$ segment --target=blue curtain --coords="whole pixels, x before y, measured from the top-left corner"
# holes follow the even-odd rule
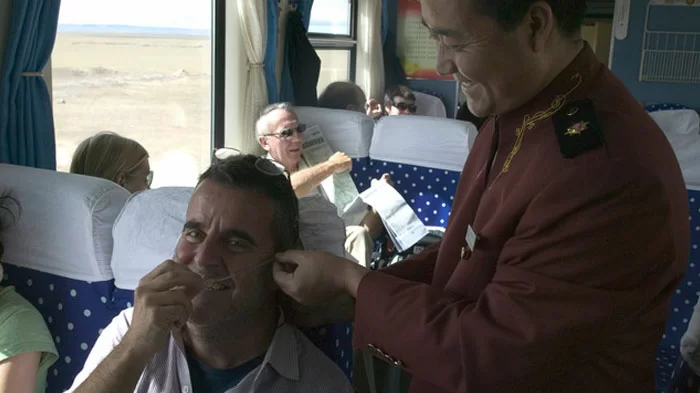
[[[0,162],[56,170],[54,127],[52,107],[47,86],[43,79],[38,74],[46,66],[55,42],[60,0],[14,0],[12,6],[12,16],[8,46],[4,59],[4,68],[0,81]]]
[[[278,101],[278,93],[276,75],[278,31],[279,11],[278,0],[267,0],[267,40],[264,64],[265,75],[269,102],[274,103]]]

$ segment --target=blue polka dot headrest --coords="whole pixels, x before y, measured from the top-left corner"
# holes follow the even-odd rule
[[[5,263],[32,269],[76,280],[92,282],[110,280],[112,276],[110,265],[113,243],[111,234],[114,221],[129,196],[129,192],[112,182],[104,179],[27,167],[0,164],[0,183],[9,189],[21,205],[21,214],[18,222],[3,234],[5,253],[3,259]]]

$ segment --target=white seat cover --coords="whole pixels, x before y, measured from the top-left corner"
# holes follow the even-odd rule
[[[690,110],[663,110],[650,113],[650,115],[664,132],[672,147],[680,164],[684,179],[687,185],[694,187],[700,187],[700,117],[697,112]]]
[[[7,190],[21,203],[21,217],[17,223],[2,234],[5,246],[4,262],[10,264],[81,281],[95,282],[113,279],[110,263],[113,245],[111,233],[114,221],[129,196],[129,192],[112,182],[104,179],[5,164],[0,164],[0,183],[3,190]]]
[[[477,129],[473,124],[452,119],[416,116],[387,116],[380,119],[376,126],[370,150],[371,159],[419,166],[450,171],[461,172],[465,163],[470,149],[477,134]]]
[[[437,97],[432,95],[419,92],[413,92],[416,98],[416,102],[417,110],[416,115],[428,116],[446,118],[447,116],[447,112],[444,104],[441,99]]]
[[[371,143],[374,126],[374,121],[369,117],[362,113],[346,110],[341,110],[311,107],[298,107],[294,109],[301,123],[309,126],[314,125],[318,125],[331,148],[335,151],[342,151],[352,158],[361,158],[368,157]]]
[[[115,223],[113,232],[114,240],[114,250],[111,263],[114,272],[115,286],[121,289],[134,290],[137,286],[140,279],[162,262],[173,257],[176,245],[185,221],[187,208],[193,189],[188,187],[166,187],[141,192],[132,196],[127,202]]]

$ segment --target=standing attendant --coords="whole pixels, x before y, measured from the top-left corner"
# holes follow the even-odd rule
[[[601,63],[579,33],[585,10],[585,0],[421,0],[423,21],[439,44],[438,71],[444,75],[454,74],[466,96],[470,111],[479,117],[492,116],[482,128],[465,165],[443,241],[414,258],[377,272],[326,254],[294,251],[279,255],[274,275],[282,290],[305,305],[347,295],[354,297],[354,345],[401,367],[413,375],[411,392],[523,393],[582,392],[588,393],[654,392],[654,354],[667,318],[670,298],[685,271],[689,250],[688,200],[678,163],[664,135],[620,81]]]

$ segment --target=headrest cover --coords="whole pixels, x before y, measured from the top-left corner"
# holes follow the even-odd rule
[[[668,139],[675,153],[683,174],[684,179],[689,188],[695,188],[700,187],[700,117],[697,112],[690,110],[662,110],[650,113],[650,115],[657,123]]]
[[[121,213],[117,218],[113,229],[114,247],[111,264],[115,280],[115,287],[134,291],[142,277],[164,261],[173,257],[176,245],[185,222],[187,207],[194,188],[165,187],[141,192],[133,195],[126,203]]]
[[[418,92],[414,92],[416,99],[417,110],[416,114],[418,115],[438,117],[442,118],[446,118],[447,114],[445,106],[441,99],[435,96],[429,94]]]
[[[376,126],[370,150],[371,159],[452,171],[461,171],[478,131],[473,124],[452,119],[407,115],[409,116],[386,116],[380,119]]]
[[[335,151],[342,151],[352,158],[359,158],[368,157],[374,126],[374,121],[369,117],[362,113],[348,110],[340,110],[311,107],[297,107],[294,110],[298,117],[300,122],[308,126],[314,125],[318,125],[331,148]]]
[[[5,251],[3,262],[81,281],[103,281],[113,279],[110,265],[113,243],[111,234],[114,221],[130,194],[125,189],[110,181],[99,178],[5,164],[0,164],[0,184],[21,204],[21,215],[17,223],[2,234]]]

